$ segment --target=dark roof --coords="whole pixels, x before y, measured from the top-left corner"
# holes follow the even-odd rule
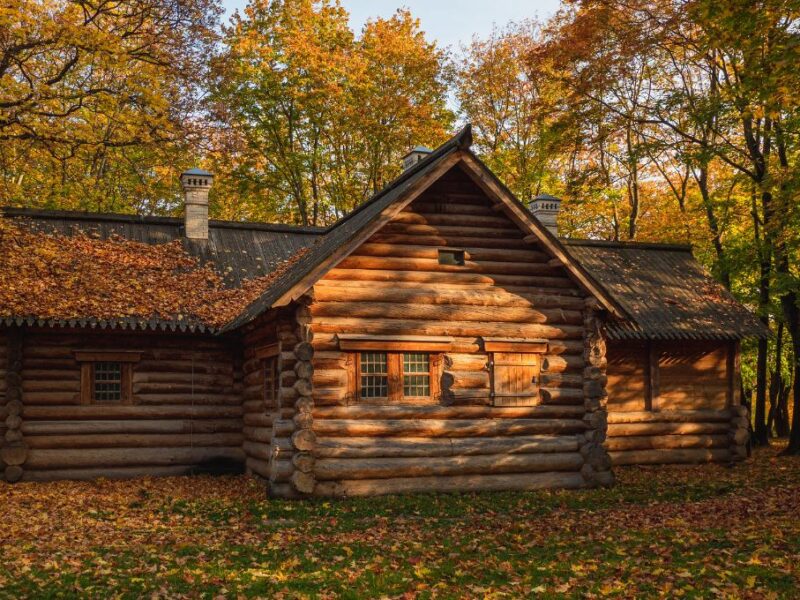
[[[570,253],[625,307],[633,320],[610,320],[605,327],[611,339],[657,339],[735,340],[747,337],[762,337],[769,333],[760,321],[723,287],[706,273],[701,265],[694,259],[689,246],[665,244],[607,242],[590,240],[562,240]]]
[[[283,225],[209,220],[209,240],[195,240],[184,237],[183,219],[179,218],[10,208],[0,210],[4,216],[22,218],[33,227],[46,232],[70,235],[76,232],[84,232],[106,239],[114,235],[130,240],[150,244],[158,244],[179,240],[190,255],[197,257],[203,264],[208,263],[223,277],[226,287],[239,287],[244,280],[269,274],[280,263],[291,257],[299,250],[313,243],[321,234],[323,228],[297,227]]]

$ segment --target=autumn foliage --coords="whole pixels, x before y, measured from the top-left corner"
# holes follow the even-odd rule
[[[28,317],[63,320],[89,318],[110,320],[131,317],[201,324],[217,328],[231,320],[268,289],[270,285],[307,251],[302,250],[273,269],[268,275],[248,280],[239,288],[226,287],[221,276],[209,265],[203,265],[186,251],[179,240],[153,245],[128,240],[118,237],[103,239],[79,232],[69,236],[35,230],[28,225],[0,217],[0,317]]]

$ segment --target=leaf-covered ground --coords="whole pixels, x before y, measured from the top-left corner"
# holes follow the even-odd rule
[[[194,477],[125,481],[0,484],[0,594],[4,597],[323,597],[660,597],[792,598],[800,596],[800,458],[776,458],[777,449],[767,449],[740,467],[632,468],[618,469],[620,483],[612,490],[494,493],[295,502],[267,500],[259,483],[244,477]]]

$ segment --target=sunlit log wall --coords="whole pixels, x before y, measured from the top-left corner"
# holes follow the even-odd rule
[[[726,342],[646,342],[616,341],[609,345],[608,385],[609,407],[607,448],[614,465],[721,462],[745,459],[748,436],[748,419],[746,407],[741,406],[738,344]]]
[[[587,481],[585,469],[588,431],[605,427],[604,419],[586,418],[587,356],[598,351],[594,316],[584,295],[568,277],[565,270],[512,223],[463,172],[452,170],[315,285],[309,311],[313,350],[313,493],[317,495],[363,495],[398,492],[559,487],[578,487],[599,481]],[[348,353],[339,349],[336,334],[451,336],[455,343],[444,355],[441,399],[434,405],[365,405],[348,396]],[[549,340],[541,371],[541,404],[537,406],[492,407],[488,358],[480,346],[481,336]],[[438,247],[466,248],[466,266],[440,265],[437,252]],[[604,374],[591,378],[592,410],[604,410]],[[604,368],[605,356],[601,348],[598,358]],[[593,454],[605,454],[601,445]]]
[[[10,328],[2,333],[4,339],[18,341],[2,345],[6,354],[18,347],[21,406],[16,420],[6,416],[3,446],[6,479],[41,480],[181,474],[194,471],[232,469],[243,462],[242,439],[241,374],[236,343],[218,337],[170,333],[137,333],[126,331],[102,331]],[[85,403],[81,397],[81,366],[74,353],[82,351],[134,351],[140,356],[132,367],[132,396],[129,403]],[[4,405],[7,414],[18,410],[9,400]],[[5,375],[6,396],[14,378]],[[17,464],[9,465],[9,453]]]

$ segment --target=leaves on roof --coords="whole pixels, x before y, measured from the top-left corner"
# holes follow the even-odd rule
[[[296,261],[308,251],[304,248],[274,267],[267,275],[247,280],[238,288],[224,287],[222,276],[209,265],[203,265],[186,251],[179,240],[161,244],[147,244],[113,236],[105,240],[82,232],[68,235],[35,231],[22,223],[0,218],[0,317],[32,317],[42,319],[104,319],[139,318],[198,322],[217,329],[234,318],[258,297]]]

